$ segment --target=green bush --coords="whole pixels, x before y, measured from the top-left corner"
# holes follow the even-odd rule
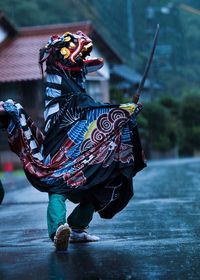
[[[150,103],[146,104],[144,109],[142,113],[143,114],[143,118],[145,118],[145,122],[143,120],[143,123],[138,123],[141,125],[145,123],[145,124],[146,125],[141,128],[148,131],[144,134],[146,138],[144,140],[149,150],[153,149],[165,152],[170,149],[174,147],[176,143],[176,137],[177,139],[174,120],[172,115],[169,109],[168,109],[159,102],[153,102],[155,103]]]
[[[199,149],[200,137],[200,94],[197,90],[196,92],[191,92],[183,97],[180,104],[180,118],[182,125],[182,134],[180,138],[180,150],[181,154],[186,155],[193,155],[194,151]]]

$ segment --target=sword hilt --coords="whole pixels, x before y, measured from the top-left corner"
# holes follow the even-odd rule
[[[133,101],[136,105],[138,103],[140,95],[139,93],[135,93],[133,96]]]

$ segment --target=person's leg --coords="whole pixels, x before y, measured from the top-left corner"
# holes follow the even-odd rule
[[[83,202],[81,196],[77,195],[69,195],[49,194],[49,203],[47,211],[48,230],[50,238],[54,241],[57,250],[67,250],[69,233],[70,229],[66,223],[66,208],[65,201],[68,197],[73,203],[81,202],[73,211],[69,216],[67,220],[72,231],[71,233],[70,240],[72,242],[86,242],[97,241],[100,239],[95,236],[87,234],[86,230],[88,226],[92,219],[94,211],[94,207],[92,203],[88,202]]]
[[[66,222],[66,207],[65,203],[66,197],[63,195],[59,194],[55,194],[51,193],[53,194],[49,194],[49,201],[47,211],[47,221],[49,237],[53,240],[55,234],[57,229],[61,224],[65,224]]]
[[[54,243],[55,246],[57,251],[63,251],[67,250],[68,246],[69,239],[71,231],[69,227],[66,223],[66,206],[65,204],[66,196],[58,194],[49,194],[49,202],[47,210],[47,218],[48,230],[49,236]]]
[[[87,233],[87,229],[93,217],[94,209],[94,208],[93,204],[88,202],[89,203],[80,203],[74,210],[70,215],[67,220],[69,225],[72,230],[70,237],[70,241],[71,243],[84,242],[94,242],[99,240],[99,237],[95,236],[96,235],[91,235]]]
[[[72,213],[71,213],[67,219],[67,221],[69,225],[72,229],[83,229],[87,228],[93,217],[94,211],[94,207],[92,203],[81,203],[77,206],[76,206]]]
[[[49,194],[49,202],[47,210],[47,221],[49,236],[54,243],[55,246],[57,251],[63,251],[67,250],[71,231],[69,227],[66,222],[66,207],[65,203],[66,197],[65,195],[57,194]]]

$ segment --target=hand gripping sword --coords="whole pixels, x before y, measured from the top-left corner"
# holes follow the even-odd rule
[[[155,51],[158,39],[159,32],[160,26],[159,28],[159,24],[157,24],[156,32],[155,33],[152,47],[149,58],[147,62],[143,76],[141,81],[136,92],[133,97],[133,101],[136,105],[138,101],[141,93],[143,89],[146,79],[148,75],[149,70],[152,63],[153,58]]]

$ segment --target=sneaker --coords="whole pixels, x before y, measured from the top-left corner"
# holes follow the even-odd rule
[[[94,235],[90,235],[86,232],[84,231],[78,231],[72,230],[69,241],[71,242],[69,243],[73,243],[90,242],[95,242],[100,240],[100,238]]]
[[[68,225],[65,223],[64,225],[60,225],[58,228],[54,237],[54,244],[56,248],[57,251],[66,251],[68,247],[69,239],[71,231]]]

